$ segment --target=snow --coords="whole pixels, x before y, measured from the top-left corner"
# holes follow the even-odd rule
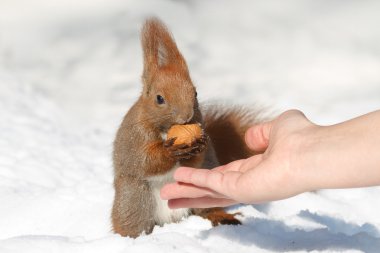
[[[113,197],[111,156],[114,134],[124,114],[139,95],[142,64],[139,31],[145,18],[151,15],[157,15],[167,23],[188,63],[201,101],[221,100],[225,103],[267,108],[270,115],[292,108],[302,109],[311,120],[319,124],[333,124],[380,108],[380,30],[378,30],[380,1],[315,1],[309,0],[269,1],[131,0],[33,1],[3,0],[0,6],[0,252],[278,252],[380,252],[380,216],[379,187],[339,190],[327,190],[314,193],[305,193],[287,200],[258,205],[231,207],[230,212],[242,212],[243,226],[222,226],[213,228],[207,220],[192,216],[178,223],[156,227],[151,235],[143,235],[136,239],[119,237],[111,232],[110,213]]]

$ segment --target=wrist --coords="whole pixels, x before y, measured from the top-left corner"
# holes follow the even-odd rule
[[[380,162],[379,149],[380,138],[378,134],[378,127],[380,123],[380,111],[370,113],[351,120],[334,125],[323,127],[319,127],[315,132],[311,134],[307,141],[302,145],[302,155],[299,159],[298,167],[300,171],[300,177],[304,184],[306,190],[366,187],[380,185],[380,173],[379,166]]]
[[[290,165],[293,172],[293,177],[295,181],[296,187],[299,191],[298,193],[312,191],[320,189],[321,182],[319,181],[323,180],[318,173],[318,167],[322,160],[323,156],[323,147],[321,147],[321,143],[324,143],[327,138],[329,130],[328,127],[312,124],[311,126],[303,130],[296,134],[297,143],[295,151],[291,159]]]

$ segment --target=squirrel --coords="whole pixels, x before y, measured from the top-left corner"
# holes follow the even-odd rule
[[[253,154],[245,144],[244,135],[249,126],[257,119],[246,110],[235,107],[227,109],[225,107],[201,108],[198,103],[196,89],[192,82],[187,65],[174,40],[167,28],[158,18],[149,18],[142,27],[141,40],[143,51],[143,70],[142,79],[143,87],[141,95],[125,116],[117,132],[114,142],[113,158],[115,195],[112,211],[112,218],[113,231],[121,235],[136,238],[144,232],[148,234],[152,232],[154,226],[179,221],[184,217],[194,214],[210,220],[213,226],[220,224],[228,224],[237,225],[241,223],[234,215],[226,212],[220,207],[200,209],[194,208],[169,209],[167,201],[160,198],[160,190],[163,185],[170,182],[174,182],[173,173],[180,166],[185,166],[208,169],[239,159],[247,158]],[[166,139],[166,133],[171,126],[178,124],[200,124],[203,130],[203,136],[189,144],[174,145],[174,139]]]

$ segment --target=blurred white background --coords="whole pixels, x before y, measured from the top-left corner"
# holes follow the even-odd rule
[[[46,94],[72,116],[79,116],[91,121],[95,119],[113,119],[125,111],[140,92],[139,79],[141,71],[141,52],[139,38],[139,31],[144,19],[152,15],[160,17],[171,29],[188,63],[201,100],[222,99],[235,103],[249,104],[256,103],[281,111],[293,107],[301,109],[320,124],[337,122],[380,107],[380,32],[378,28],[380,4],[376,1],[203,1],[196,0],[169,1],[110,1],[106,0],[86,1],[49,1],[45,0],[23,1],[2,0],[0,10],[0,65],[3,71],[16,77],[21,81],[26,82],[36,90]]]

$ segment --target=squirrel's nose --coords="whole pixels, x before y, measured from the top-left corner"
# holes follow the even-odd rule
[[[194,112],[193,111],[185,115],[179,115],[176,120],[176,123],[179,124],[184,124],[190,122],[194,115]]]
[[[187,122],[183,119],[181,117],[180,119],[179,117],[176,121],[177,124],[183,124]]]

